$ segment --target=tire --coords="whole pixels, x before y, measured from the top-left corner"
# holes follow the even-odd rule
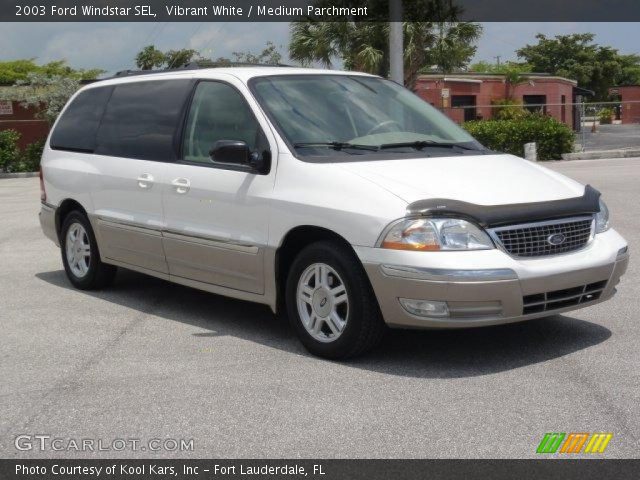
[[[327,359],[344,359],[360,355],[374,348],[380,341],[386,328],[374,293],[364,270],[360,262],[350,249],[337,242],[322,241],[310,245],[303,249],[294,260],[287,277],[285,296],[288,317],[292,326],[306,349],[313,354]]]
[[[64,219],[60,235],[61,254],[64,267],[67,277],[74,287],[83,290],[99,289],[109,285],[114,281],[117,267],[101,262],[100,255],[96,239],[90,223],[85,214],[74,210],[67,215]],[[72,245],[68,243],[75,239],[79,240]]]

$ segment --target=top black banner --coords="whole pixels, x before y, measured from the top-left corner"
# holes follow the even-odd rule
[[[640,21],[640,0],[402,0],[402,15],[390,14],[389,2],[393,0],[170,0],[0,0],[0,22],[204,22],[288,22],[306,20],[345,22],[378,22],[399,21],[424,22],[447,21],[513,22],[631,22]]]

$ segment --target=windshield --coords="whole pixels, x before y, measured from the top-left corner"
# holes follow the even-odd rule
[[[390,81],[376,77],[340,75],[309,74],[259,77],[251,81],[252,91],[297,155],[327,156],[416,151],[445,148],[451,151],[475,150],[483,148],[471,136],[434,108],[406,89]]]

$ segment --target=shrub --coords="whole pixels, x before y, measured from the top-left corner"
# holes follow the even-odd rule
[[[505,98],[506,99],[498,99],[491,102],[493,107],[492,110],[492,117],[497,120],[512,120],[521,119],[530,115],[530,112],[524,109],[521,103],[517,100]]]
[[[38,171],[40,167],[40,163],[45,143],[45,139],[41,139],[34,142],[28,145],[27,146],[22,154],[22,171],[31,172]]]
[[[21,152],[18,146],[18,142],[20,138],[19,132],[12,130],[0,131],[0,171],[9,172],[33,172],[39,170],[42,153],[45,143],[44,139],[36,141],[30,144]]]
[[[553,117],[535,114],[531,114],[520,119],[506,120],[471,121],[463,124],[464,128],[481,143],[490,149],[523,157],[525,143],[537,142],[538,160],[547,160],[560,159],[562,153],[567,153],[573,151],[574,133],[566,124],[556,121]]]
[[[614,115],[614,110],[610,108],[606,107],[606,108],[601,109],[598,114],[598,117],[600,124],[610,124],[612,123],[612,119]]]
[[[20,135],[16,130],[9,129],[7,130],[0,131],[0,168],[2,171],[9,172],[13,171],[12,168],[19,159],[20,154],[18,146]]]

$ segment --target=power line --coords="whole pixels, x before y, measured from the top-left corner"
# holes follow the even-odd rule
[[[185,43],[182,49],[183,50],[188,49],[186,48],[190,45],[189,44],[192,39],[204,24],[206,22],[203,22],[199,23],[195,30],[194,30]],[[177,55],[172,62],[166,67],[170,69],[174,67],[174,63],[178,57]]]
[[[212,44],[216,39],[216,36],[219,34],[226,24],[225,23],[221,23],[217,30],[214,33],[209,41],[205,46],[204,49],[201,49],[201,52],[206,52]]]
[[[166,26],[168,22],[164,22],[160,23],[155,23],[143,41],[134,52],[132,57],[133,57],[132,63],[135,67],[135,58],[138,52],[140,52],[144,47],[148,45],[152,45],[157,37],[163,30]]]

